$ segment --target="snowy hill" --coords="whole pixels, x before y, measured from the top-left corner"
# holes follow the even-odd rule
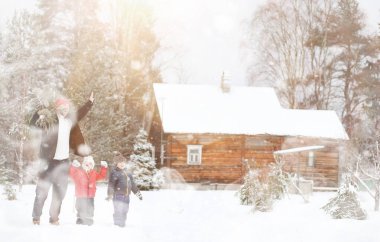
[[[0,200],[0,242],[74,242],[79,241],[104,242],[109,241],[116,242],[120,241],[149,242],[253,242],[299,242],[303,241],[312,242],[335,242],[339,241],[350,242],[379,242],[379,235],[380,213],[373,212],[373,202],[365,193],[359,194],[362,204],[369,214],[368,219],[363,221],[353,220],[333,220],[320,209],[335,194],[328,192],[313,193],[310,203],[304,203],[300,196],[293,195],[275,204],[273,212],[264,213],[258,212],[252,213],[250,206],[240,206],[234,191],[196,191],[192,189],[184,190],[166,190],[143,192],[144,200],[140,202],[136,197],[132,197],[126,228],[115,227],[112,223],[112,215],[113,211],[112,202],[105,201],[106,185],[99,185],[95,202],[95,221],[94,226],[76,225],[74,207],[74,187],[70,185],[61,211],[61,226],[53,226],[48,223],[48,206],[45,206],[40,226],[32,226],[31,217],[35,186],[28,185],[23,187],[23,192],[18,194],[18,201],[12,201]],[[47,205],[51,205],[48,197]]]

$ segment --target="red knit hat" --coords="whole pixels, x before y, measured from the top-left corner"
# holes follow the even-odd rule
[[[69,100],[65,98],[58,98],[55,102],[55,106],[58,107],[62,105],[69,105]]]

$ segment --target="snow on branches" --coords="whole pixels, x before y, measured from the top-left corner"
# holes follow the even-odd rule
[[[356,183],[355,183],[351,174],[345,174],[343,177],[343,183],[339,188],[337,193],[335,197],[333,198],[324,206],[321,208],[323,209],[334,218],[337,219],[347,218],[352,219],[366,219],[367,215],[366,211],[362,208],[358,199],[357,192],[358,188]]]
[[[156,163],[151,153],[152,151],[152,145],[148,141],[146,132],[141,128],[135,139],[133,154],[130,156],[131,164],[131,168],[133,171],[133,175],[136,183],[140,190],[146,190],[159,189],[163,182],[163,175],[161,171],[156,168]]]

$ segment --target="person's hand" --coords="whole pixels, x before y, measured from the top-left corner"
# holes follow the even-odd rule
[[[105,161],[101,161],[100,163],[102,167],[103,167],[107,168],[108,166],[107,162]]]
[[[80,167],[81,164],[80,164],[78,160],[73,160],[72,165],[72,166],[76,167]]]
[[[95,93],[91,92],[89,99],[93,104],[94,101],[94,94]]]
[[[108,196],[104,199],[107,201],[108,201],[112,200],[112,196]]]
[[[143,199],[142,195],[140,191],[139,190],[136,194],[136,196],[140,199],[138,200],[143,200]]]

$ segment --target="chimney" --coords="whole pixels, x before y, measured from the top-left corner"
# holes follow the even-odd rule
[[[225,76],[225,75],[224,71],[222,74],[221,81],[221,86],[220,86],[223,93],[229,93],[230,91],[230,85]]]

